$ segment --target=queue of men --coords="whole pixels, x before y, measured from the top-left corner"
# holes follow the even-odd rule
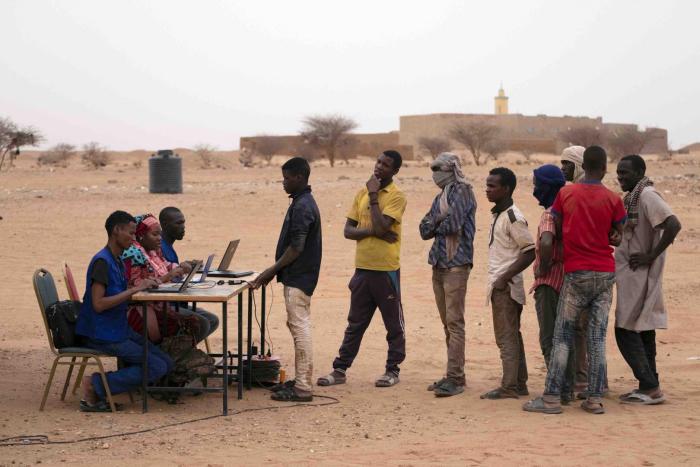
[[[619,397],[626,404],[658,404],[665,401],[656,367],[655,330],[667,327],[661,287],[665,252],[682,227],[647,175],[644,160],[635,154],[622,158],[617,167],[617,178],[625,195],[624,200],[600,183],[607,172],[607,156],[603,148],[572,146],[563,151],[561,168],[547,164],[533,171],[533,195],[544,209],[534,239],[522,211],[512,202],[518,179],[511,170],[501,167],[491,170],[486,180],[486,196],[493,205],[489,234],[487,302],[491,306],[495,338],[502,363],[501,385],[481,395],[482,400],[511,399],[529,395],[527,366],[520,324],[526,294],[522,273],[534,262],[535,281],[532,287],[540,330],[539,341],[548,371],[543,395],[525,403],[524,411],[557,414],[578,395],[586,412],[604,414],[603,395],[607,391],[606,336],[613,284],[617,284],[615,335],[620,350],[640,385]],[[384,371],[375,381],[376,387],[391,387],[399,383],[400,366],[406,356],[405,328],[400,285],[401,220],[408,201],[393,179],[403,165],[400,153],[389,149],[378,156],[372,176],[357,193],[348,212],[343,236],[356,242],[355,271],[349,283],[350,301],[346,330],[331,371],[315,381],[318,386],[344,385],[365,333],[378,306],[387,332],[387,356]],[[465,298],[474,255],[476,198],[455,154],[442,153],[429,165],[439,191],[419,227],[421,238],[433,241],[428,257],[436,306],[445,332],[447,362],[445,373],[427,388],[440,398],[461,394],[465,387]],[[318,282],[322,253],[321,216],[309,186],[310,166],[306,160],[296,156],[282,166],[283,186],[291,201],[281,227],[274,263],[249,284],[255,289],[276,279],[283,284],[288,326],[295,345],[295,379],[271,388],[273,400],[309,402],[313,397],[312,377],[311,298]],[[135,218],[119,210],[107,219],[108,244],[89,264],[83,309],[78,322],[78,333],[87,337],[89,346],[122,358],[123,368],[106,376],[113,394],[140,384],[140,352],[145,342],[126,325],[125,303],[134,292],[154,286],[146,281],[137,288],[126,288],[120,256],[134,238]],[[184,235],[184,215],[174,208],[165,208],[161,214],[163,256],[177,264],[173,243]],[[99,411],[105,408],[103,382],[95,374],[86,381],[81,409]],[[173,365],[166,355],[149,351],[149,375],[155,381]],[[108,281],[92,274],[97,261],[108,263]],[[202,312],[198,317],[211,333],[219,323]],[[582,376],[586,378],[585,389],[580,386]]]

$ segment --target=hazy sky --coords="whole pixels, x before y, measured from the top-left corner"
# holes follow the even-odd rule
[[[429,1],[197,1],[1,0],[0,5],[0,114],[23,124],[34,124],[46,135],[48,143],[98,141],[112,149],[163,148],[209,143],[224,149],[238,148],[238,137],[262,133],[285,134],[298,132],[303,115],[338,112],[358,120],[360,133],[398,130],[400,115],[444,112],[493,113],[493,97],[502,81],[509,97],[511,113],[601,116],[607,121],[665,127],[674,148],[700,139],[700,2],[696,1]]]

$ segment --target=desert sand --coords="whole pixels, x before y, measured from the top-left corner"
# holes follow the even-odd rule
[[[440,465],[700,465],[700,320],[696,302],[700,288],[700,214],[700,153],[649,164],[649,173],[682,222],[683,230],[669,251],[664,283],[671,328],[658,332],[658,368],[668,402],[659,406],[638,407],[619,405],[617,396],[637,386],[614,341],[612,312],[608,336],[609,394],[605,401],[606,415],[593,416],[572,404],[560,415],[547,416],[522,412],[521,400],[483,401],[477,396],[499,384],[500,362],[493,335],[490,310],[485,304],[486,261],[490,208],[483,191],[488,166],[464,168],[479,197],[475,265],[469,280],[467,302],[467,389],[463,395],[438,400],[425,387],[443,374],[445,365],[444,334],[434,305],[427,255],[431,243],[420,240],[417,226],[437,191],[424,164],[409,161],[396,178],[409,199],[403,227],[402,289],[407,335],[407,358],[402,366],[401,383],[391,389],[374,388],[374,379],[382,373],[386,351],[383,325],[376,315],[345,386],[317,389],[317,394],[338,397],[338,405],[295,407],[269,401],[269,391],[259,388],[245,392],[241,402],[230,392],[232,415],[138,434],[72,444],[0,447],[0,465],[48,464],[107,465],[255,465],[259,464]],[[53,442],[134,431],[221,413],[220,394],[184,398],[178,406],[152,401],[149,414],[141,414],[140,400],[130,405],[126,395],[117,396],[127,410],[117,414],[86,414],[78,412],[78,395],[59,400],[65,369],[59,369],[44,412],[37,410],[52,360],[30,279],[35,269],[46,266],[54,275],[61,298],[68,298],[59,267],[65,259],[72,267],[82,294],[87,261],[105,243],[104,218],[116,208],[134,213],[157,212],[166,205],[180,206],[187,218],[187,237],[176,245],[180,257],[201,258],[213,251],[220,256],[229,239],[241,238],[235,267],[260,270],[272,263],[277,237],[288,201],[281,187],[280,159],[270,167],[243,169],[232,154],[221,156],[220,168],[200,169],[196,160],[186,155],[183,195],[149,195],[146,151],[120,155],[104,170],[87,170],[75,159],[68,168],[36,167],[34,154],[21,155],[14,170],[0,172],[0,286],[2,302],[0,309],[0,437],[46,434]],[[354,195],[371,173],[372,160],[353,160],[350,166],[314,163],[310,180],[323,217],[324,253],[320,282],[312,301],[315,378],[328,372],[342,338],[349,301],[347,283],[353,271],[354,243],[343,238],[344,217]],[[529,389],[533,396],[542,392],[545,373],[532,297],[523,311],[523,332],[530,374]],[[273,284],[274,301],[268,318],[274,352],[282,358],[288,375],[293,375],[293,346],[286,324],[280,285]],[[516,164],[515,156],[499,162],[513,168],[520,177],[515,199],[528,218],[533,235],[541,212],[530,192],[532,164]],[[235,414],[239,410],[270,406],[275,409]],[[604,180],[613,190],[620,191],[611,173]],[[525,274],[526,288],[533,282],[530,269]],[[216,348],[221,342],[220,331],[211,340]],[[538,162],[553,162],[557,158],[540,156]]]

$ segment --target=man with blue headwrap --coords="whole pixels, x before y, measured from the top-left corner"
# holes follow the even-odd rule
[[[540,330],[539,337],[541,349],[547,366],[549,367],[560,291],[562,287],[564,278],[563,254],[561,240],[557,239],[555,221],[551,207],[561,187],[565,185],[565,175],[559,167],[547,163],[533,171],[534,196],[544,209],[539,223],[536,241],[536,256],[534,264],[534,270],[535,280],[529,293],[534,291],[536,311]],[[561,394],[562,403],[567,404],[573,400],[573,386],[575,374],[574,357],[574,352],[570,352],[566,373],[565,387]]]

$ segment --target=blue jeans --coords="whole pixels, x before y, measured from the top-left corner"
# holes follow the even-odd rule
[[[129,328],[126,340],[119,342],[107,342],[91,339],[87,339],[85,346],[121,359],[124,367],[117,371],[107,372],[106,377],[112,394],[119,394],[139,387],[142,383],[142,366],[144,337]],[[149,342],[148,365],[149,382],[155,382],[174,368],[174,361],[158,347]],[[102,401],[106,398],[105,390],[99,374],[93,374],[92,381],[95,391]]]
[[[553,347],[545,385],[544,395],[559,396],[565,384],[565,375],[569,356],[574,342],[575,326],[582,312],[588,312],[588,326],[587,335],[589,365],[588,380],[588,389],[589,397],[602,397],[605,384],[606,366],[606,337],[609,312],[612,300],[612,288],[615,281],[614,273],[590,271],[578,271],[566,274],[558,305],[553,341]]]

